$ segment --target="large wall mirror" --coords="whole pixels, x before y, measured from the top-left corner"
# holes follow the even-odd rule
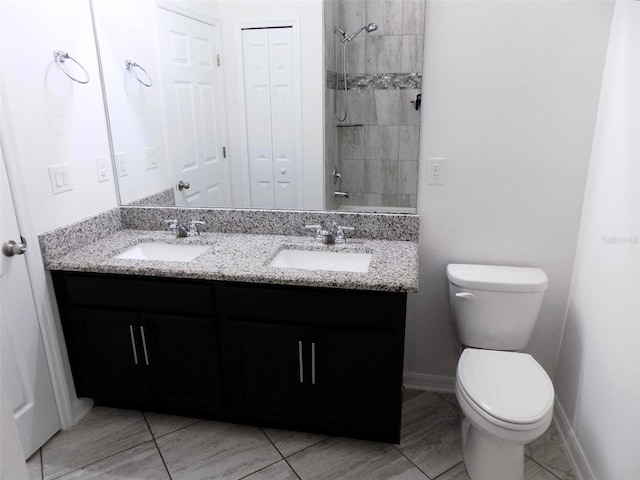
[[[312,0],[298,1],[252,0],[165,1],[155,0],[91,0],[113,150],[114,165],[121,205],[229,206],[233,207],[414,212],[416,205],[424,8],[424,0]]]

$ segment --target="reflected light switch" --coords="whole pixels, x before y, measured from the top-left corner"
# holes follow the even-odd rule
[[[63,164],[51,165],[48,167],[52,191],[55,195],[56,194],[73,189],[71,182],[70,169],[70,165],[67,163]]]

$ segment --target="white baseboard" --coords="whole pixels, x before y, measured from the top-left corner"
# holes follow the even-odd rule
[[[403,376],[403,383],[406,388],[418,390],[439,392],[444,393],[455,393],[455,377],[434,375],[417,373],[405,372]]]
[[[554,423],[563,443],[567,455],[577,480],[597,480],[588,462],[587,457],[582,449],[569,420],[561,404],[556,397],[555,401],[554,416]]]

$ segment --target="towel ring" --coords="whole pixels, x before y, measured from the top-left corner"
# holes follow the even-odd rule
[[[76,60],[67,53],[59,50],[54,50],[53,52],[55,61],[64,74],[77,83],[86,84],[89,82],[90,78],[89,74],[83,66]],[[63,64],[66,60],[70,60],[76,64],[83,71],[86,76],[86,80],[82,80],[74,77],[64,68]]]
[[[125,60],[125,65],[127,70],[143,85],[147,87],[151,87],[153,83],[149,75],[143,67],[135,62],[130,60]],[[136,67],[142,71],[146,77],[147,81],[145,81],[141,78],[138,75],[134,69]]]

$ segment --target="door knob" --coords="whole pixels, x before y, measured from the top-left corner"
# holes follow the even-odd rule
[[[179,190],[188,189],[190,188],[190,184],[181,180],[180,180],[177,185]]]
[[[21,242],[23,243],[18,243],[12,240],[9,240],[4,243],[2,247],[2,253],[6,256],[10,257],[16,255],[21,255],[25,253],[27,248],[25,239],[21,236]]]

